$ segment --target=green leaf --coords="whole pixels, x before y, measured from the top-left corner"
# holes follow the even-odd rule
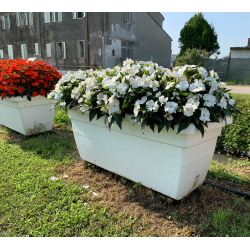
[[[102,112],[98,112],[97,115],[97,120],[101,118],[101,117],[105,115],[106,114]]]
[[[127,98],[125,99],[124,99],[123,103],[122,108],[126,108],[129,107],[129,101],[131,101]]]
[[[154,132],[154,129],[155,123],[153,122],[149,124],[150,127],[153,132]]]
[[[166,120],[165,122],[167,131],[168,131],[171,126],[172,122],[173,121]]]
[[[27,95],[27,98],[30,102],[31,100],[31,96],[29,95]]]
[[[201,132],[202,138],[204,135],[204,128],[202,124],[203,123],[194,123],[195,127]]]
[[[177,134],[180,133],[180,132],[188,127],[190,123],[188,119],[184,120],[181,120],[179,124]]]
[[[89,114],[89,121],[91,122],[97,114],[98,112],[98,110],[96,109],[94,109],[90,111]]]
[[[162,123],[158,123],[158,132],[159,134],[164,127],[165,125],[165,122],[160,122]]]
[[[141,128],[144,134],[145,127],[147,122],[146,121],[145,119],[141,124]]]
[[[116,122],[120,129],[122,130],[122,122],[123,118],[121,114],[116,114]]]
[[[154,119],[160,121],[158,122],[162,122],[162,120],[159,115],[155,114],[152,114],[151,118],[152,117]]]

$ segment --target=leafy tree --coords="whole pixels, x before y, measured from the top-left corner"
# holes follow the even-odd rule
[[[217,35],[214,28],[212,24],[210,25],[204,18],[202,13],[198,13],[193,16],[188,22],[186,22],[183,28],[180,32],[180,37],[178,41],[180,46],[181,50],[179,55],[182,56],[187,49],[191,49],[196,48],[200,50],[204,50],[208,51],[210,56],[214,54],[219,55],[220,53],[219,49],[220,47],[217,41]]]
[[[182,56],[177,57],[176,61],[174,66],[183,66],[187,64],[189,65],[193,65],[202,66],[202,59],[205,58],[209,58],[209,53],[205,50],[199,50],[195,48],[191,49],[187,49]]]

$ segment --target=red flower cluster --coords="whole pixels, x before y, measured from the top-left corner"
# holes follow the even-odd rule
[[[61,77],[61,75],[56,69],[42,61],[34,62],[21,59],[17,59],[13,60],[13,59],[0,61],[0,97],[4,98],[14,96],[22,96],[27,95],[28,100],[31,100],[31,98],[40,95],[45,96],[56,88],[54,87]]]

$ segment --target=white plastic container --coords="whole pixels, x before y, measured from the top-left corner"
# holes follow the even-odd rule
[[[12,97],[4,99],[0,98],[0,124],[1,124],[25,135],[30,135],[51,130],[53,126],[55,111],[55,107],[50,111],[51,107],[56,100],[46,100],[46,97],[41,96],[33,97],[31,101],[27,100],[27,96],[22,97]]]
[[[170,127],[168,132],[164,129],[159,133],[153,133],[149,127],[145,127],[145,133],[144,135],[139,124],[132,125],[131,115],[127,115],[122,124],[122,131],[116,124],[112,126],[111,131],[104,125],[104,116],[97,120],[95,119],[90,122],[88,113],[82,115],[79,110],[70,109],[69,114],[72,121],[73,130],[76,142],[81,158],[96,165],[126,178],[134,181],[175,199],[180,200],[203,183],[212,160],[216,144],[217,138],[220,134],[221,130],[225,123],[210,123],[207,129],[206,127],[203,139],[200,132],[191,123],[188,128],[176,135],[177,125],[174,132]],[[232,123],[232,118],[227,118],[227,124]]]

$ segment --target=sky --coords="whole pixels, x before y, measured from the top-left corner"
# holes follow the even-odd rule
[[[209,24],[213,24],[216,32],[221,54],[217,58],[221,58],[229,55],[230,47],[243,47],[247,46],[248,40],[250,37],[250,12],[205,12],[199,11],[203,13],[204,17],[208,22]],[[165,19],[163,23],[163,28],[168,34],[172,39],[172,54],[178,54],[180,50],[178,40],[180,36],[180,32],[183,27],[188,20],[199,12],[161,12]]]

